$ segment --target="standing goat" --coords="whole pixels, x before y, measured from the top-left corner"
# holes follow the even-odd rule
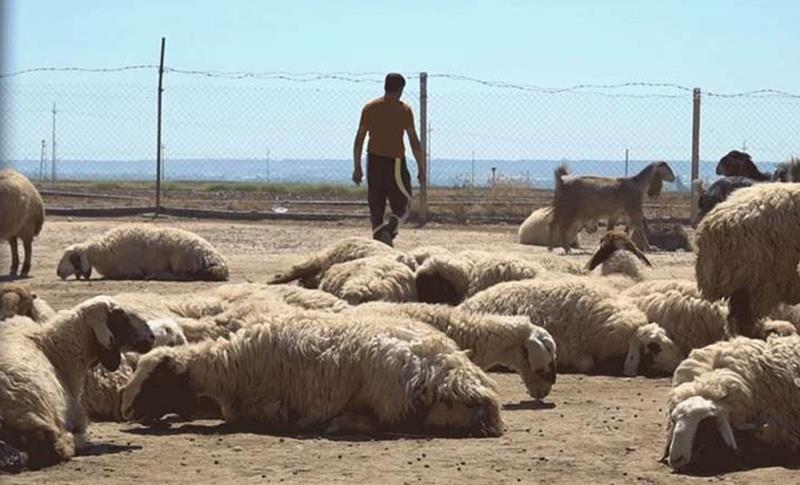
[[[615,219],[618,214],[625,214],[630,221],[634,230],[633,239],[640,248],[646,250],[650,248],[645,231],[642,205],[645,193],[652,198],[660,193],[664,181],[671,182],[675,180],[675,175],[666,162],[655,162],[650,164],[633,177],[613,178],[590,176],[569,176],[564,165],[555,170],[555,187],[553,220],[550,225],[550,240],[548,246],[549,251],[554,245],[554,238],[557,237],[565,252],[569,252],[570,248],[566,241],[566,236],[572,226],[579,221],[597,220],[604,217]]]

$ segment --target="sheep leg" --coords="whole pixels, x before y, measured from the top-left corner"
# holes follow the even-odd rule
[[[325,433],[344,433],[367,434],[374,434],[378,431],[379,427],[377,419],[373,416],[353,414],[343,414],[332,419]]]
[[[23,241],[23,247],[25,252],[25,256],[21,271],[21,276],[27,276],[30,270],[31,265],[32,253],[32,239],[24,238]]]
[[[18,270],[19,262],[19,255],[18,253],[17,238],[13,237],[8,240],[11,249],[12,261],[10,271],[10,275],[16,275]]]

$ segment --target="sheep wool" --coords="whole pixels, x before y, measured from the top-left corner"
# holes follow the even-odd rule
[[[333,295],[352,305],[373,301],[406,302],[417,300],[417,291],[414,272],[405,264],[390,256],[372,256],[333,265],[325,273],[320,282],[320,289]]]
[[[0,170],[0,226],[0,240],[8,241],[12,252],[12,260],[9,274],[16,275],[19,265],[17,243],[17,238],[22,240],[25,252],[25,256],[20,275],[28,275],[31,266],[32,252],[32,241],[41,231],[45,218],[44,202],[37,189],[25,176],[18,172],[10,169]]]
[[[0,402],[0,439],[26,455],[28,468],[36,468],[53,464],[70,459],[86,442],[87,418],[79,398],[83,388],[85,375],[91,366],[98,361],[109,370],[115,370],[120,364],[122,350],[129,349],[145,353],[152,347],[154,336],[144,321],[139,317],[122,309],[112,298],[101,296],[86,301],[70,310],[60,312],[44,325],[37,325],[25,317],[13,317],[9,325],[0,327]]]
[[[497,395],[489,378],[460,351],[454,342],[435,329],[422,323],[385,317],[356,318],[352,315],[312,312],[299,312],[283,316],[268,315],[258,324],[242,329],[229,340],[208,341],[183,347],[159,348],[141,358],[134,376],[122,393],[123,415],[128,419],[156,418],[172,411],[189,417],[195,412],[198,395],[209,396],[218,402],[225,421],[259,423],[279,429],[299,430],[321,428],[330,431],[348,431],[352,422],[367,423],[373,431],[401,426],[405,429],[419,425],[425,431],[496,436],[503,432]],[[344,415],[348,410],[366,410],[370,416]]]
[[[548,246],[550,239],[550,233],[549,228],[553,215],[553,207],[547,206],[533,211],[520,226],[518,230],[518,243],[526,245]],[[578,225],[576,224],[568,230],[566,243],[573,248],[578,248]]]
[[[222,254],[207,241],[194,233],[176,228],[138,224],[117,227],[94,239],[70,246],[66,249],[57,269],[57,273],[63,280],[72,275],[89,279],[94,268],[107,279],[168,279],[224,281],[229,277],[228,265]]]
[[[728,457],[732,460],[722,464],[731,467],[743,459],[754,458],[744,450],[759,450],[766,455],[796,454],[800,449],[800,388],[797,384],[797,377],[800,373],[800,337],[793,336],[763,341],[740,337],[692,351],[687,359],[676,369],[668,401],[669,405],[665,454],[672,469],[682,470],[708,460],[723,461]],[[722,437],[724,445],[707,445],[717,434]]]
[[[630,299],[614,295],[612,290],[589,279],[574,277],[557,280],[538,279],[501,283],[477,294],[464,302],[459,308],[473,312],[528,316],[533,324],[542,326],[552,334],[558,347],[558,368],[587,372],[608,366],[607,372],[634,375],[638,372],[672,373],[679,360],[678,351],[675,345],[658,325],[649,323],[646,317]]]
[[[462,350],[470,351],[469,358],[485,371],[497,365],[501,365],[511,368],[521,376],[530,395],[537,400],[547,396],[556,380],[556,344],[549,332],[543,328],[532,325],[529,318],[522,316],[507,316],[471,313],[445,305],[418,303],[395,304],[382,302],[375,302],[351,307],[350,312],[367,316],[372,315],[400,316],[423,322],[436,328],[455,341]]]
[[[308,288],[317,288],[325,272],[333,265],[371,256],[382,256],[393,257],[397,260],[409,266],[412,271],[416,268],[416,262],[414,258],[379,241],[358,237],[349,237],[341,240],[305,258],[302,262],[292,266],[288,272],[276,276],[268,282],[272,284],[282,284],[298,280],[301,286]]]
[[[696,264],[695,269],[697,284],[704,298],[711,300],[730,298],[731,315],[734,334],[749,335],[756,319],[766,315],[780,303],[795,304],[800,302],[800,277],[797,270],[800,252],[800,184],[764,183],[737,190],[708,213],[698,225],[696,240]]]

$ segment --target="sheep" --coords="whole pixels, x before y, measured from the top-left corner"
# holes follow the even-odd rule
[[[792,155],[789,159],[779,164],[773,174],[772,180],[776,182],[800,182],[800,158]]]
[[[492,381],[459,350],[455,343],[440,332],[423,323],[388,317],[369,317],[307,311],[292,314],[262,316],[228,340],[207,341],[182,347],[160,348],[142,357],[132,379],[123,391],[122,400],[123,415],[126,419],[144,421],[156,419],[167,413],[193,416],[199,395],[209,396],[218,403],[225,422],[264,425],[272,429],[300,431],[323,429],[332,432],[353,430],[366,431],[420,427],[425,430],[498,437],[503,431],[499,402]]]
[[[308,288],[318,288],[320,280],[326,271],[335,264],[341,263],[370,256],[384,256],[393,257],[407,265],[412,270],[416,269],[416,262],[413,258],[377,240],[355,237],[350,237],[339,241],[306,258],[303,262],[295,265],[287,272],[276,276],[270,280],[268,284],[282,284],[298,280],[301,286]]]
[[[754,336],[755,320],[766,315],[780,303],[795,304],[800,302],[800,279],[797,269],[800,258],[800,184],[764,183],[739,189],[705,216],[698,226],[696,238],[696,259],[695,272],[698,287],[703,297],[712,301],[724,298],[729,298],[729,323],[732,335]]]
[[[673,252],[683,250],[681,251],[692,252],[692,247],[689,236],[685,228],[682,224],[645,224],[645,228],[647,239],[651,246],[661,251]]]
[[[740,337],[692,351],[688,358],[676,369],[668,401],[668,418],[664,459],[673,470],[685,471],[693,467],[712,466],[729,468],[745,460],[794,456],[800,449],[800,388],[797,384],[797,377],[800,373],[800,337],[793,336],[762,341]]]
[[[689,297],[700,298],[700,292],[694,280],[674,278],[676,279],[668,279],[646,280],[634,284],[622,291],[622,294],[629,297],[640,297],[655,293],[665,293],[672,290],[677,291],[684,295]]]
[[[550,222],[552,221],[553,208],[550,205],[533,211],[520,226],[518,232],[518,243],[526,245],[532,245],[547,246],[550,238],[549,229]],[[567,242],[571,248],[579,249],[578,234],[579,230],[583,229],[590,233],[597,232],[597,225],[596,221],[591,221],[582,227],[575,225],[571,227],[567,236]]]
[[[16,315],[26,316],[38,323],[43,323],[53,316],[55,312],[45,300],[41,298],[28,287],[24,285],[10,283],[8,284],[0,285],[0,321]]]
[[[759,171],[749,154],[742,151],[732,150],[720,159],[716,167],[716,174],[726,176],[738,176],[745,177],[757,181],[768,181],[772,178],[769,175]]]
[[[719,203],[727,199],[729,195],[738,189],[751,186],[755,183],[751,178],[740,176],[732,176],[728,177],[723,177],[713,182],[708,188],[703,190],[698,201],[698,211],[696,217],[696,221],[700,220]]]
[[[550,224],[550,239],[548,243],[548,250],[552,250],[556,237],[566,252],[570,252],[570,248],[567,242],[567,234],[579,220],[597,220],[602,217],[614,218],[617,214],[622,213],[631,221],[633,228],[633,238],[637,245],[644,250],[650,250],[644,228],[644,217],[642,205],[645,194],[654,197],[660,193],[664,181],[671,182],[675,180],[675,175],[666,162],[656,162],[650,164],[633,177],[611,178],[587,176],[567,176],[567,171],[564,165],[555,170],[555,187],[553,219]]]
[[[352,305],[378,300],[394,302],[408,302],[417,300],[417,291],[414,272],[406,265],[390,256],[372,256],[332,265],[325,273],[320,282],[319,289],[334,295]]]
[[[366,315],[400,316],[423,322],[436,328],[455,341],[462,350],[468,350],[470,359],[485,371],[499,365],[510,368],[521,376],[530,396],[536,399],[542,399],[547,396],[556,380],[556,344],[552,337],[544,328],[532,325],[528,317],[489,315],[470,313],[445,305],[418,303],[395,304],[382,302],[373,302],[349,308],[346,312]]]
[[[57,269],[58,276],[63,280],[72,275],[89,279],[94,268],[107,279],[151,279],[225,281],[230,277],[226,259],[208,241],[193,233],[181,229],[140,224],[117,226],[96,238],[67,247]]]
[[[136,368],[140,354],[132,352],[127,352],[122,355],[120,366],[115,371],[110,371],[101,366],[95,366],[87,373],[81,397],[82,404],[88,416],[95,421],[104,420],[119,421],[122,417],[120,403],[122,389],[131,378]],[[153,347],[186,345],[187,341],[183,331],[173,319],[161,319],[146,322],[154,335]]]
[[[457,255],[433,254],[425,259],[415,271],[415,284],[417,289],[419,301],[427,303],[441,303],[456,305],[462,301],[469,285],[471,263],[467,258]]]
[[[521,280],[544,276],[548,273],[544,266],[535,261],[507,255],[486,253],[479,258],[474,258],[469,273],[469,281],[465,296],[469,297],[485,289],[502,282]]]
[[[18,316],[11,319],[12,324],[0,328],[0,408],[0,439],[20,452],[19,457],[30,468],[38,468],[68,460],[86,444],[87,419],[79,399],[87,370],[98,362],[111,371],[117,369],[121,362],[121,351],[128,349],[146,353],[152,346],[155,337],[144,320],[120,307],[112,298],[101,296],[86,301],[69,310],[60,312],[44,325],[34,325],[30,319]]]
[[[629,298],[616,296],[612,290],[589,279],[577,277],[566,277],[559,280],[536,279],[502,283],[481,292],[462,303],[459,308],[472,312],[528,316],[533,324],[542,326],[552,334],[558,347],[557,361],[559,368],[586,373],[590,371],[603,371],[631,376],[640,373],[671,373],[678,363],[678,349],[658,324],[648,322],[646,317]]]
[[[11,250],[12,260],[10,270],[12,276],[16,275],[19,267],[19,258],[17,240],[22,239],[25,256],[20,273],[21,276],[27,276],[31,268],[32,248],[32,240],[40,234],[45,218],[44,202],[37,189],[25,176],[18,172],[10,169],[0,170],[0,235],[0,239],[8,241]]]

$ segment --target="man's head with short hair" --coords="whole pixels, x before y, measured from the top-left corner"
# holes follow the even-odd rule
[[[386,94],[394,96],[398,98],[402,95],[403,89],[406,83],[405,78],[401,74],[397,73],[390,73],[386,75],[385,80],[384,86]]]

